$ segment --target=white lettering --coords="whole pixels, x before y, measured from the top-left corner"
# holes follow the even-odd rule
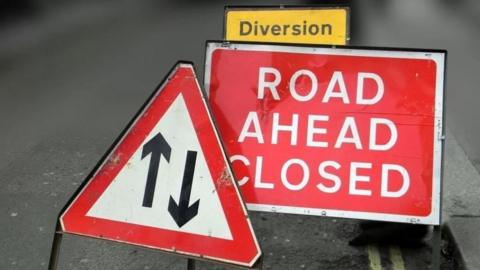
[[[380,100],[383,96],[384,92],[384,85],[382,80],[380,76],[376,74],[372,73],[366,73],[360,72],[359,74],[358,72],[357,83],[357,94],[356,103],[360,105],[371,105],[376,103],[380,101]],[[365,79],[372,79],[376,82],[377,86],[377,90],[375,96],[372,98],[368,99],[364,97],[364,83]]]
[[[346,117],[334,147],[336,148],[340,148],[341,147],[343,143],[351,143],[355,144],[356,149],[362,149],[362,145],[361,143],[359,134],[356,125],[355,121],[353,117]],[[351,131],[352,137],[346,137],[349,130]]]
[[[315,122],[318,121],[327,121],[329,120],[329,116],[325,115],[308,115],[307,136],[307,146],[312,147],[328,147],[328,143],[323,141],[315,141],[314,139],[314,135],[317,134],[326,134],[327,130],[324,128],[319,128],[315,127]]]
[[[298,101],[308,101],[312,99],[315,95],[318,89],[318,82],[316,77],[313,72],[312,72],[308,70],[297,70],[293,75],[290,80],[289,86],[292,97]],[[311,88],[308,94],[304,96],[303,96],[299,94],[298,93],[296,89],[296,82],[298,78],[303,75],[304,75],[310,78],[311,84]]]
[[[393,164],[383,164],[382,168],[381,187],[381,195],[382,197],[386,197],[397,198],[403,196],[407,191],[410,185],[410,178],[408,173],[406,169],[403,167],[399,165]],[[397,191],[389,191],[388,188],[389,179],[388,174],[389,176],[389,171],[396,171],[400,173],[403,179],[402,185],[400,189]]]
[[[397,140],[398,136],[397,130],[396,127],[392,121],[387,119],[381,118],[372,118],[370,122],[370,132],[369,145],[369,149],[373,150],[384,151],[391,149],[395,144]],[[380,124],[386,125],[389,128],[390,132],[390,137],[387,143],[386,143],[382,145],[376,143],[377,126]]]
[[[322,100],[323,103],[327,103],[332,97],[336,98],[340,98],[342,99],[343,103],[348,104],[350,103],[349,98],[347,92],[346,86],[344,81],[342,72],[336,71],[333,74],[328,86],[325,94]],[[336,84],[338,84],[339,88],[339,92],[334,92]]]
[[[296,145],[297,143],[298,121],[298,114],[293,114],[292,117],[292,124],[290,125],[280,125],[279,122],[279,113],[273,113],[272,135],[271,142],[273,144],[277,144],[278,142],[278,133],[281,131],[285,131],[290,132],[291,135],[290,140],[290,144],[292,145]]]
[[[262,172],[263,158],[262,156],[258,156],[256,159],[256,167],[254,183],[254,187],[257,188],[272,189],[274,188],[274,184],[272,183],[262,182]]]
[[[371,163],[357,162],[352,162],[350,166],[350,177],[349,194],[354,195],[356,195],[371,196],[372,194],[371,190],[362,189],[358,189],[357,187],[357,183],[360,182],[369,182],[371,177],[363,175],[358,175],[357,173],[357,169],[369,169],[373,168]]]
[[[272,97],[276,100],[280,100],[280,98],[276,88],[278,86],[281,81],[281,76],[280,72],[276,69],[271,67],[260,67],[259,71],[258,92],[258,99],[263,99],[265,96],[265,88],[269,88],[272,95]],[[274,80],[270,82],[266,81],[267,74],[271,74],[274,75]]]
[[[238,140],[238,142],[242,142],[244,141],[246,137],[256,138],[258,142],[258,143],[263,144],[264,140],[261,128],[260,127],[258,116],[255,112],[249,112],[246,119],[243,127],[240,133]],[[249,131],[253,123],[254,132]]]
[[[321,191],[327,193],[333,193],[337,192],[340,188],[341,187],[341,183],[340,178],[336,175],[326,172],[326,167],[332,167],[338,170],[341,167],[339,163],[334,161],[325,161],[321,163],[320,162],[319,171],[319,175],[325,179],[330,180],[333,182],[333,186],[329,187],[326,186],[322,183],[318,183],[317,188]]]
[[[242,155],[234,155],[230,157],[230,161],[233,165],[233,162],[238,161],[242,162],[244,165],[249,166],[250,164],[249,160],[244,156]],[[244,176],[244,177],[238,180],[237,181],[238,185],[241,186],[242,186],[248,182],[249,178],[246,176]]]
[[[299,159],[290,159],[282,166],[281,173],[281,180],[287,189],[294,191],[296,191],[300,190],[304,188],[308,182],[309,178],[309,169],[307,165],[303,160]],[[301,181],[297,184],[295,185],[290,183],[287,177],[288,170],[291,165],[292,165],[295,164],[300,165],[303,171],[303,177]]]

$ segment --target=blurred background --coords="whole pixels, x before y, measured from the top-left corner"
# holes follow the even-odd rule
[[[480,2],[472,0],[416,0],[288,1],[218,1],[196,0],[159,1],[109,0],[0,0],[0,185],[1,235],[0,254],[0,269],[46,269],[56,215],[71,195],[174,63],[181,59],[193,61],[202,79],[206,39],[222,39],[224,5],[256,5],[345,3],[351,6],[351,45],[448,49],[446,103],[448,135],[454,138],[455,151],[463,152],[476,169],[480,171],[480,75],[479,71],[480,59]],[[66,269],[132,269],[144,255],[136,255],[136,249],[110,251],[111,246],[99,244],[96,256],[112,255],[116,262],[104,262],[108,267],[92,261],[93,251],[88,251],[94,242],[67,245],[67,259],[61,263]],[[343,228],[329,230],[344,237],[354,236],[351,222],[345,221]],[[462,159],[460,167],[451,165],[450,170],[460,170],[453,179],[470,172]],[[269,225],[259,226],[259,235],[270,237]],[[364,253],[348,251],[349,256],[356,256],[352,261],[365,259]],[[469,207],[459,199],[459,203],[452,206],[460,212]],[[262,218],[256,224],[271,217],[259,214]],[[298,222],[313,222],[313,219],[305,218]],[[308,259],[316,255],[302,254]],[[470,187],[465,182],[464,191]],[[165,259],[169,264],[173,259]]]
[[[0,89],[2,120],[0,124],[4,139],[0,142],[4,153],[13,154],[29,146],[25,142],[19,143],[19,130],[26,132],[19,125],[30,126],[29,136],[36,136],[46,131],[53,118],[67,118],[67,115],[51,115],[56,106],[62,106],[61,99],[76,98],[76,104],[92,108],[78,112],[73,109],[65,113],[95,113],[100,107],[107,109],[98,118],[114,108],[105,103],[114,101],[99,101],[103,94],[115,89],[116,103],[126,98],[134,111],[164,74],[178,59],[192,60],[196,64],[199,74],[203,74],[204,48],[205,39],[222,39],[223,4],[330,4],[341,3],[351,5],[351,45],[427,48],[448,49],[447,102],[447,124],[475,166],[480,170],[480,124],[477,106],[480,97],[477,87],[480,83],[478,68],[480,57],[476,51],[479,47],[480,3],[472,0],[430,0],[422,1],[408,0],[400,1],[384,0],[344,1],[292,1],[287,3],[275,1],[232,1],[182,0],[178,1],[88,0],[0,0]],[[13,118],[7,115],[24,116],[24,121],[12,123]],[[21,106],[28,102],[30,107],[27,111]],[[83,104],[87,95],[93,99]],[[0,165],[8,161],[1,156]],[[38,100],[31,105],[31,99]]]

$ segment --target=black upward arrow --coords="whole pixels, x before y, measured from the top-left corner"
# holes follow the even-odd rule
[[[163,155],[168,163],[170,158],[171,152],[171,148],[161,133],[159,133],[149,141],[143,146],[142,153],[142,159],[149,155],[151,155],[147,177],[147,180],[144,195],[142,206],[151,208],[152,206],[155,189],[159,166],[161,156]]]
[[[198,213],[198,209],[200,200],[198,200],[189,207],[192,184],[196,161],[197,151],[188,151],[185,166],[180,196],[179,200],[179,204],[177,204],[171,195],[169,201],[168,210],[172,217],[175,221],[178,226],[181,227],[195,217]]]

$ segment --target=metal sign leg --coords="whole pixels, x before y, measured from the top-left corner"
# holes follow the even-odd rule
[[[441,226],[439,225],[437,226],[433,226],[432,248],[432,270],[440,270],[441,260]]]
[[[254,267],[255,267],[254,269],[258,270],[262,270],[263,268],[263,255],[262,255],[257,262]]]
[[[60,248],[63,236],[62,232],[61,232],[59,224],[57,224],[52,245],[52,246],[49,263],[48,270],[55,270],[57,269],[57,265],[60,252]]]
[[[187,261],[187,270],[195,270],[195,260],[193,259],[188,258]]]

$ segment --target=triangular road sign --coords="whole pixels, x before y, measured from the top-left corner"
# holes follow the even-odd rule
[[[85,184],[74,197],[60,216],[60,224],[64,232],[117,241],[141,246],[247,266],[252,266],[260,256],[261,252],[253,231],[244,205],[211,117],[192,65],[184,63],[178,63],[113,146],[104,159],[86,180]]]

